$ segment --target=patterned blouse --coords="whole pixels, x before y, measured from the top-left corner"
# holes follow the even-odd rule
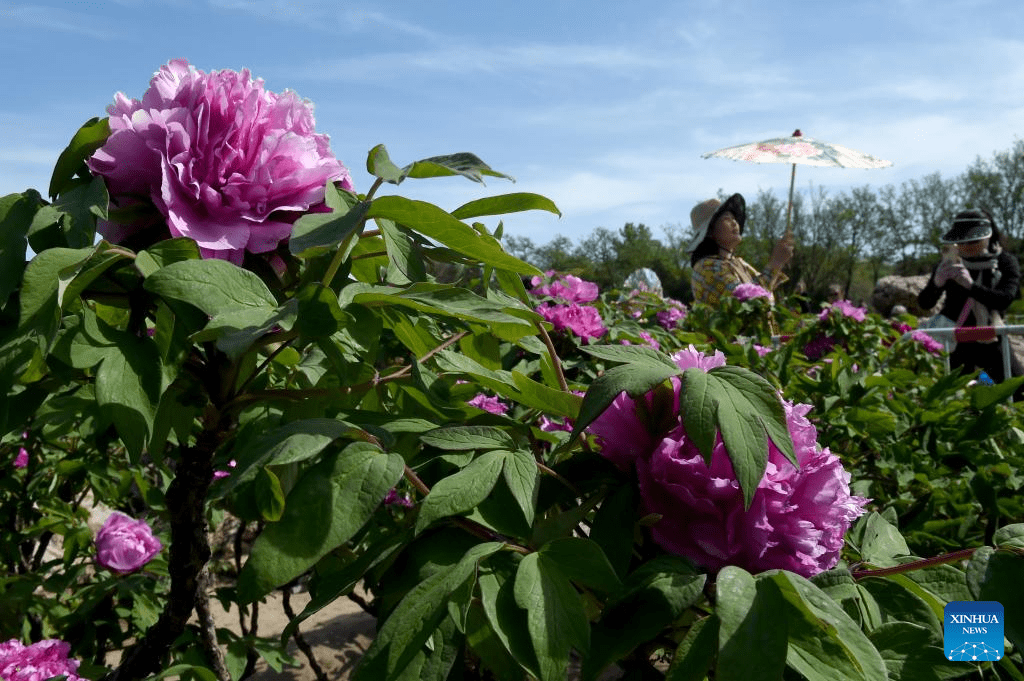
[[[723,296],[731,293],[739,283],[755,283],[771,291],[772,277],[771,272],[759,272],[751,265],[739,257],[708,256],[701,259],[694,265],[691,283],[695,303],[717,305]],[[776,284],[786,281],[787,276],[780,274]]]

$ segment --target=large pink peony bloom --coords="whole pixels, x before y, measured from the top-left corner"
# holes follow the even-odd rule
[[[161,542],[154,536],[150,527],[144,520],[135,520],[125,514],[114,511],[96,535],[97,561],[100,565],[118,574],[127,574],[137,570],[150,561],[162,548]]]
[[[734,288],[732,293],[734,297],[741,301],[745,301],[758,298],[766,298],[772,301],[773,297],[769,291],[758,284],[750,283],[741,283]]]
[[[16,639],[12,639],[0,644],[0,679],[7,681],[42,681],[58,676],[66,676],[68,681],[83,681],[76,673],[80,664],[79,660],[69,659],[70,645],[64,641],[52,639],[43,640],[27,646]]]
[[[645,514],[657,514],[662,517],[652,528],[652,538],[666,550],[684,556],[712,571],[731,564],[755,572],[782,568],[808,577],[836,565],[846,533],[854,519],[860,516],[868,500],[850,495],[849,476],[836,456],[818,447],[816,430],[806,417],[811,405],[784,404],[787,423],[800,467],[794,467],[776,447],[770,443],[766,471],[754,495],[750,509],[744,509],[743,495],[721,437],[717,438],[709,466],[686,432],[678,414],[680,382],[674,379],[674,419],[666,425],[663,410],[651,410],[656,392],[646,395],[639,404],[622,394],[591,427],[602,446],[602,454],[623,469],[635,466]],[[695,366],[706,370],[724,363],[724,357],[709,358],[691,348],[674,356],[680,367]],[[650,416],[661,413],[661,423]]]
[[[326,182],[339,180],[344,188],[352,188],[349,172],[331,153],[327,136],[316,133],[311,104],[289,90],[279,95],[265,90],[261,79],[252,79],[248,70],[204,72],[176,59],[156,73],[141,101],[118,94],[108,109],[111,135],[87,162],[91,171],[105,178],[113,206],[120,208],[144,208],[148,200],[161,214],[156,220],[140,218],[128,223],[102,222],[99,230],[108,239],[117,243],[151,229],[160,236],[143,236],[144,244],[169,234],[193,238],[199,245],[204,257],[216,257],[240,263],[246,251],[264,254],[290,236],[294,219],[323,203]]]

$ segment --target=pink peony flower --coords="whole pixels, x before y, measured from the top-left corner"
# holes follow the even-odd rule
[[[43,640],[27,646],[16,639],[12,639],[0,644],[0,679],[7,681],[42,681],[58,676],[66,676],[68,681],[83,681],[76,673],[81,661],[67,658],[71,648],[67,642],[54,639]]]
[[[938,355],[942,353],[945,348],[943,344],[935,339],[929,334],[923,331],[916,330],[911,333],[911,338],[924,346],[926,350],[933,354]]]
[[[639,404],[622,394],[589,429],[597,435],[602,454],[624,470],[635,465],[644,513],[662,516],[652,527],[652,538],[662,547],[713,571],[730,564],[755,572],[781,568],[807,576],[832,568],[838,561],[845,534],[868,500],[850,494],[850,477],[837,457],[818,446],[816,430],[806,416],[811,407],[783,402],[789,430],[800,467],[796,467],[770,442],[767,468],[748,509],[744,509],[743,495],[721,436],[717,437],[709,466],[687,435],[679,412],[679,380],[673,378],[674,400],[669,412],[653,410],[656,391],[645,396]],[[694,366],[706,370],[724,364],[724,355],[706,356],[692,348],[673,357],[682,369]],[[672,414],[672,420],[659,423],[650,416]]]
[[[339,181],[344,188],[352,188],[349,172],[331,153],[327,136],[316,133],[311,104],[289,90],[279,95],[265,90],[261,79],[252,79],[247,70],[204,73],[182,60],[173,60],[155,74],[141,102],[118,93],[108,109],[111,135],[87,162],[92,172],[105,178],[113,206],[120,208],[140,208],[140,202],[152,201],[160,215],[128,224],[102,221],[99,232],[115,243],[147,231],[195,239],[204,257],[217,257],[241,264],[245,252],[262,253],[271,251],[290,236],[294,219],[323,203],[326,182]]]
[[[732,293],[734,297],[741,301],[745,301],[760,298],[766,298],[773,301],[773,295],[767,290],[759,285],[752,283],[741,283],[734,288]]]
[[[557,274],[553,271],[549,271],[545,274],[552,280],[549,284],[544,284],[544,280],[536,275],[530,280],[534,287],[530,292],[536,296],[548,296],[566,301],[570,303],[582,303],[594,301],[600,293],[596,283],[585,281],[571,274],[552,276]]]
[[[664,310],[656,312],[656,318],[659,324],[665,329],[670,330],[676,328],[681,320],[685,319],[687,312],[687,308],[682,302],[671,299],[665,299],[669,306]]]
[[[97,561],[100,565],[118,574],[127,574],[138,570],[152,559],[162,548],[161,542],[154,536],[150,527],[144,520],[135,520],[125,514],[114,511],[96,535]]]
[[[396,489],[392,488],[387,494],[383,503],[387,506],[400,506],[406,508],[413,508],[413,502],[407,494],[399,493]]]
[[[849,300],[839,300],[828,307],[824,308],[818,317],[819,321],[823,321],[829,317],[833,311],[837,312],[856,321],[861,322],[865,321],[866,317],[866,308],[854,306]]]
[[[495,396],[487,396],[483,394],[479,394],[467,402],[469,405],[493,414],[504,415],[508,410],[508,406],[503,403]]]
[[[584,339],[599,338],[607,332],[597,309],[593,307],[572,303],[568,305],[551,305],[544,303],[535,309],[547,321],[551,322],[556,330],[568,329],[576,335]]]
[[[27,467],[29,462],[29,454],[27,450],[23,447],[21,447],[13,463],[14,467],[19,469]]]

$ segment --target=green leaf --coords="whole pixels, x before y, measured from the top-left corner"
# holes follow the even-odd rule
[[[496,242],[483,239],[480,234],[442,209],[429,203],[413,200],[398,196],[384,196],[374,199],[367,213],[367,217],[391,220],[439,242],[455,251],[487,265],[521,274],[536,275],[542,274],[537,268],[506,253]]]
[[[189,339],[194,343],[215,341],[217,347],[231,359],[236,360],[246,352],[260,339],[278,327],[285,330],[290,330],[296,321],[297,301],[292,300],[277,309],[269,307],[253,307],[237,308],[214,315],[202,330],[195,333]]]
[[[384,145],[380,144],[369,151],[366,165],[367,171],[372,175],[392,184],[400,184],[405,177],[403,170],[393,163]]]
[[[516,574],[514,592],[516,603],[527,612],[527,623],[534,651],[538,660],[541,681],[560,681],[565,679],[571,649],[575,648],[585,658],[589,652],[590,642],[589,623],[579,594],[553,561],[538,553],[533,553],[523,557]]]
[[[706,371],[699,368],[688,368],[683,374],[680,396],[680,407],[686,432],[703,456],[706,464],[710,467],[713,450],[718,432],[718,423],[717,419],[718,403],[711,394],[710,379]]]
[[[993,538],[993,544],[998,548],[1013,548],[1024,549],[1024,523],[1017,523],[1004,526],[995,531]]]
[[[256,274],[223,260],[215,259],[187,260],[172,263],[148,276],[143,287],[167,300],[193,305],[212,317],[224,312],[234,312],[241,308],[277,308],[278,304],[276,299],[263,282]]]
[[[639,506],[638,492],[634,485],[618,485],[602,500],[593,521],[589,536],[601,547],[618,575],[625,575],[632,559],[636,510]]]
[[[786,661],[789,666],[810,681],[834,681],[838,679],[864,681],[883,681],[888,678],[886,667],[878,651],[858,626],[837,603],[806,579],[793,573],[782,571],[774,571],[761,574],[760,581],[774,581],[787,606],[777,610],[787,622],[789,645]]]
[[[52,206],[64,214],[61,224],[67,246],[74,248],[88,247],[93,243],[95,237],[96,217],[107,219],[108,196],[104,180],[99,177],[93,177],[90,181],[77,183],[69,188],[65,188]]]
[[[188,260],[197,260],[201,257],[198,245],[194,240],[183,237],[163,240],[138,253],[134,263],[136,267],[144,277],[148,277],[156,271],[173,263]]]
[[[660,633],[684,616],[688,609],[703,598],[703,591],[708,575],[697,573],[686,560],[675,556],[658,556],[642,565],[625,579],[623,587],[607,604],[599,622],[594,628],[591,653],[584,661],[584,678],[595,678],[610,664],[629,654],[637,646],[657,638]]]
[[[518,393],[505,395],[525,406],[541,410],[546,414],[560,416],[575,419],[579,413],[582,405],[582,398],[574,394],[549,387],[532,379],[517,371],[512,371],[511,376]]]
[[[419,583],[407,594],[379,628],[376,636],[354,672],[353,681],[388,681],[398,678],[420,652],[448,614],[449,597],[474,576],[482,560],[500,550],[503,544],[495,542],[476,545],[467,552],[458,564],[449,569],[440,570]]]
[[[419,311],[486,325],[490,331],[505,340],[514,340],[535,333],[534,323],[509,314],[502,304],[484,298],[466,289],[439,284],[419,283],[403,288],[357,283],[351,283],[343,289],[340,298],[340,303],[343,308],[354,302],[369,307],[393,306],[398,305]],[[533,315],[539,320],[539,315]]]
[[[997,550],[989,555],[980,584],[978,600],[996,601],[1004,605],[1004,636],[1019,649],[1024,649],[1024,590],[1020,587],[1024,579],[1024,556],[1014,551]]]
[[[715,611],[720,621],[719,634],[719,650],[715,679],[723,681],[776,681],[782,677],[786,660],[787,620],[779,615],[783,612],[784,602],[776,584],[770,580],[757,580],[744,570],[728,565],[720,571],[716,583],[717,602]]]
[[[435,429],[420,435],[420,441],[424,444],[448,451],[465,451],[479,449],[501,449],[514,450],[516,445],[513,439],[503,430],[489,426],[450,426]]]
[[[488,621],[498,639],[519,665],[535,677],[540,676],[536,654],[534,653],[527,623],[527,613],[516,604],[514,592],[514,575],[510,576],[486,567],[481,569],[478,580],[480,599]]]
[[[276,475],[266,467],[259,471],[255,482],[256,486],[255,496],[260,513],[263,519],[270,522],[276,522],[280,520],[285,508],[285,496],[280,481]]]
[[[437,482],[422,502],[419,515],[416,522],[416,532],[419,533],[433,522],[441,518],[465,513],[477,506],[491,493],[504,465],[504,452],[490,451],[476,458],[465,468]]]
[[[58,304],[61,309],[66,309],[99,277],[116,264],[130,258],[129,254],[105,241],[101,241],[95,248],[89,258],[74,266],[66,269],[60,273],[60,282],[58,292]]]
[[[56,332],[59,319],[58,291],[60,287],[61,275],[65,270],[71,270],[88,259],[93,252],[91,248],[74,249],[58,248],[50,248],[36,255],[26,266],[20,300],[20,311],[19,328],[23,330],[34,329],[46,338]]]
[[[427,280],[426,269],[422,258],[412,238],[392,221],[379,217],[376,221],[384,240],[389,260],[387,279],[390,283],[404,285],[413,282],[422,282]]]
[[[744,495],[745,507],[749,507],[757,487],[764,475],[768,454],[768,438],[795,466],[799,466],[789,432],[784,408],[775,388],[763,378],[744,368],[732,366],[722,366],[708,370],[709,392],[716,406],[716,418],[722,438]]]
[[[895,557],[909,555],[910,551],[906,541],[895,527],[876,512],[872,512],[860,521],[864,524],[863,536],[861,546],[861,559],[880,567],[891,567],[899,564]]]
[[[84,163],[92,154],[104,144],[110,134],[109,119],[94,117],[81,126],[68,145],[59,156],[51,177],[48,193],[53,198],[64,192],[76,175],[84,175],[89,174]]]
[[[879,652],[888,670],[890,678],[920,681],[940,681],[962,677],[967,669],[963,663],[948,662],[944,653],[941,640],[928,628],[911,622],[900,621],[883,624],[869,634],[870,640]]]
[[[419,179],[460,175],[477,182],[483,183],[483,176],[488,176],[513,180],[510,176],[493,170],[477,156],[467,151],[453,154],[433,157],[415,162],[402,169],[403,176]]]
[[[718,649],[720,621],[716,615],[712,614],[696,621],[691,627],[686,636],[677,648],[670,667],[665,677],[665,681],[704,681],[713,663]]]
[[[540,482],[537,462],[529,452],[521,450],[514,450],[506,453],[503,471],[504,480],[522,513],[528,526],[532,526],[534,522],[538,491]]]
[[[529,193],[511,193],[502,195],[475,200],[465,204],[451,212],[452,216],[460,220],[483,216],[498,215],[531,210],[544,210],[560,216],[562,215],[552,200],[540,195]]]
[[[401,478],[405,463],[400,455],[383,451],[367,443],[357,442],[306,470],[288,496],[284,512],[279,522],[268,525],[254,544],[250,557],[244,566],[238,582],[238,596],[241,603],[254,602],[273,589],[299,576],[325,555],[350,539],[376,511],[387,493]]]
[[[678,367],[665,365],[659,362],[651,362],[642,364],[629,364],[612,367],[592,382],[585,395],[571,437],[572,441],[607,409],[618,395],[624,392],[633,397],[641,396],[673,376],[683,373]]]
[[[0,198],[0,308],[4,305],[11,294],[19,285],[26,265],[27,243],[27,235],[34,216],[40,205],[40,199],[35,191],[31,191],[21,194],[11,194]]]
[[[599,359],[613,362],[647,364],[654,362],[676,369],[677,366],[670,357],[650,347],[635,345],[587,345],[579,348],[588,354]]]
[[[334,204],[338,206],[332,213],[308,213],[296,220],[288,244],[290,252],[297,257],[307,259],[328,253],[339,247],[346,259],[349,255],[358,235],[365,223],[370,202],[364,201],[357,201],[351,193],[337,190],[332,183],[328,183],[326,190],[326,198],[329,205]]]
[[[889,618],[910,621],[929,628],[937,635],[942,634],[942,617],[937,615],[929,603],[923,598],[921,593],[915,593],[920,587],[908,579],[903,581],[883,578],[869,578],[861,581],[860,585],[868,591]],[[907,588],[912,586],[917,588]]]
[[[334,419],[314,418],[290,422],[264,434],[254,442],[246,442],[231,452],[237,463],[232,476],[224,481],[210,494],[214,498],[223,497],[240,484],[256,477],[262,467],[273,465],[284,465],[301,462],[316,457],[334,441],[346,436],[352,439],[360,439],[362,431],[348,422]]]
[[[572,581],[600,592],[611,593],[621,588],[622,584],[600,546],[589,539],[572,537],[555,539],[543,545],[539,551],[542,556],[557,566],[560,572]]]

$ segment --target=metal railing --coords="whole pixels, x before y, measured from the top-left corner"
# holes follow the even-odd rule
[[[1009,378],[1011,374],[1011,357],[1012,350],[1009,340],[1009,335],[1024,335],[1024,325],[1007,325],[995,327],[957,327],[935,328],[920,328],[903,334],[902,339],[908,339],[916,332],[923,332],[946,342],[947,350],[949,350],[949,341],[959,342],[999,340],[1001,346],[1004,374],[1004,378]],[[949,367],[949,357],[948,352],[945,356],[947,371]]]

